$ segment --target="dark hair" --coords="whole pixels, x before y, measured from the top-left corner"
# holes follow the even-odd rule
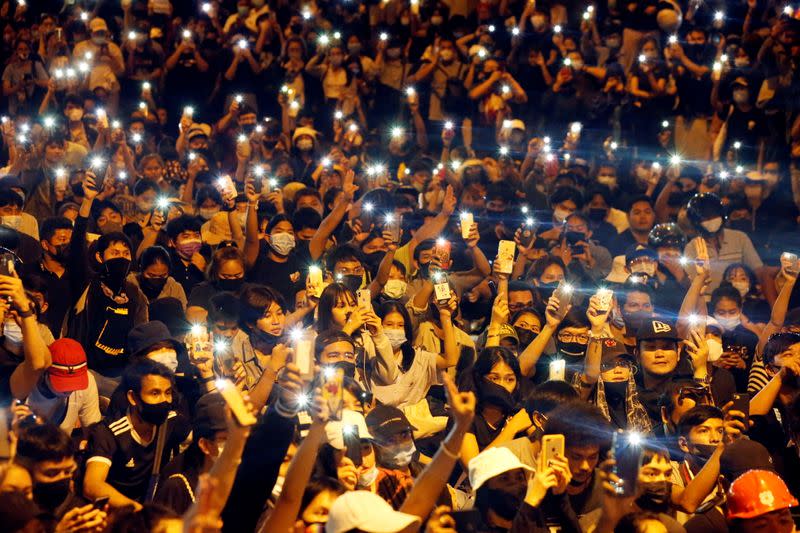
[[[338,329],[333,320],[332,311],[338,302],[346,298],[350,299],[353,303],[357,302],[355,294],[346,286],[341,283],[331,283],[322,291],[317,308],[318,315],[317,320],[317,330]]]
[[[538,303],[539,298],[535,286],[526,281],[518,280],[511,280],[508,284],[507,292],[528,292],[531,294],[534,306]]]
[[[564,434],[566,447],[572,447],[598,446],[603,449],[608,447],[611,434],[611,429],[608,422],[598,408],[594,405],[579,401],[575,401],[561,405],[549,413],[547,422],[544,428],[544,434]]]
[[[715,311],[717,305],[721,299],[728,299],[732,300],[736,303],[737,307],[741,309],[742,305],[742,297],[738,290],[728,282],[723,282],[712,292],[709,304],[709,308],[712,313]]]
[[[682,415],[677,425],[678,436],[688,437],[689,432],[695,427],[707,421],[707,420],[716,418],[720,419],[724,419],[724,414],[720,409],[714,406],[701,404],[694,407]]]
[[[518,359],[512,351],[505,347],[498,346],[484,348],[478,355],[474,363],[463,373],[458,388],[466,390],[479,391],[479,385],[490,372],[497,363],[503,362],[509,366],[515,374],[517,381],[516,387],[513,394],[517,397],[521,385],[522,375]]]
[[[156,263],[161,263],[165,264],[170,272],[172,265],[169,253],[166,249],[161,246],[150,246],[143,251],[139,259],[139,271],[142,272],[148,267]]]
[[[363,265],[363,256],[359,249],[355,246],[350,244],[344,244],[336,247],[330,252],[328,254],[326,260],[326,267],[328,271],[333,272],[337,263],[344,261],[357,261]]]
[[[209,299],[208,317],[207,321],[210,325],[217,321],[232,322],[238,323],[240,315],[240,299],[230,292],[221,292],[216,294]]]
[[[287,215],[283,214],[278,214],[271,218],[266,226],[265,233],[269,234],[275,227],[279,223],[284,221],[289,223],[294,228],[292,221]]]
[[[657,404],[659,409],[664,408],[668,419],[671,418],[672,414],[677,406],[673,401],[673,398],[679,400],[678,396],[681,388],[686,387],[697,388],[698,384],[696,381],[688,377],[676,377],[667,382],[665,390],[659,398]]]
[[[629,278],[623,285],[621,290],[615,291],[618,296],[620,305],[625,305],[630,294],[636,292],[644,293],[648,295],[652,303],[654,295],[652,289],[646,284],[635,281]]]
[[[399,313],[402,317],[404,322],[404,329],[406,337],[406,342],[402,344],[401,348],[402,356],[402,361],[400,365],[401,369],[406,372],[410,369],[415,357],[415,351],[412,345],[413,333],[413,329],[410,316],[405,306],[400,302],[393,300],[388,300],[376,308],[375,312],[379,318],[383,319],[389,314],[393,312]]]
[[[174,383],[174,375],[172,371],[164,365],[145,357],[134,359],[132,363],[126,368],[122,376],[120,387],[126,392],[130,390],[134,391],[137,395],[141,393],[142,382],[144,377],[150,375],[162,376]],[[147,352],[152,351],[149,346]]]
[[[324,476],[315,476],[310,479],[306,485],[301,500],[301,504],[298,513],[297,520],[302,514],[315,497],[324,491],[329,491],[340,495],[344,493],[345,489],[336,477]]]
[[[551,207],[568,200],[572,200],[575,204],[577,209],[581,209],[584,204],[583,196],[577,188],[570,186],[562,186],[556,188],[551,194],[549,200],[549,206]]]
[[[316,198],[322,202],[322,198],[320,194],[319,190],[311,187],[306,187],[299,190],[295,193],[294,200],[295,205],[304,197],[310,196]],[[287,44],[288,42],[291,40],[287,40]]]
[[[230,261],[237,261],[241,263],[244,271],[245,265],[242,251],[235,247],[231,246],[227,246],[222,248],[218,248],[214,253],[209,264],[207,279],[215,281],[219,275],[219,271],[223,263]]]
[[[532,390],[525,401],[525,409],[531,416],[536,412],[546,415],[560,405],[567,403],[574,400],[579,400],[579,396],[573,387],[564,381],[556,380],[550,380],[542,383]]]
[[[220,193],[214,186],[208,185],[209,186],[202,187],[198,189],[195,195],[195,204],[199,209],[205,201],[205,200],[210,199],[220,206],[224,204]]]
[[[56,230],[73,230],[72,222],[68,218],[61,216],[54,217],[48,217],[41,224],[39,233],[41,241],[49,241],[55,234]]]
[[[286,305],[284,299],[279,293],[269,286],[257,285],[249,285],[243,289],[239,298],[239,327],[245,332],[249,334],[255,327],[255,323],[262,318],[273,303],[277,304],[282,310],[286,311]]]
[[[295,211],[292,217],[291,221],[293,228],[297,231],[309,228],[314,229],[318,229],[322,221],[321,215],[314,209],[309,207],[305,207]]]
[[[145,179],[141,179],[134,185],[133,192],[133,196],[139,196],[150,190],[152,190],[158,193],[159,189],[155,183],[149,180]]]
[[[758,282],[754,272],[750,267],[743,263],[732,263],[726,267],[723,273],[722,278],[724,280],[726,280],[729,274],[733,271],[737,269],[742,269],[742,270],[748,278],[750,285],[750,291],[748,292],[753,292]]]
[[[75,450],[70,436],[59,427],[51,422],[47,422],[43,424],[37,424],[20,431],[17,444],[16,461],[29,468],[35,463],[43,461],[60,461],[74,456]]]
[[[414,250],[413,255],[413,259],[418,262],[421,254],[421,252],[425,251],[432,250],[435,245],[435,239],[427,239],[418,243]]]
[[[793,345],[800,343],[800,334],[786,332],[788,333],[777,333],[770,336],[763,349],[762,356],[764,364],[769,365],[773,364],[774,358],[788,349]]]
[[[633,207],[636,203],[644,202],[648,204],[653,209],[653,200],[647,195],[642,194],[633,197],[629,202],[627,208],[627,212],[630,212]]]
[[[535,261],[531,274],[535,278],[540,278],[541,276],[547,268],[553,265],[559,266],[563,271],[565,275],[567,271],[566,267],[562,259],[555,256],[547,255]]]
[[[197,232],[199,233],[202,225],[202,222],[196,217],[192,215],[182,215],[169,221],[166,226],[166,233],[170,239],[175,240],[182,233],[186,231]]]
[[[612,195],[611,191],[609,187],[603,184],[594,184],[586,190],[585,194],[585,198],[587,203],[591,202],[593,198],[597,195],[601,196],[607,205],[610,206],[612,205]]]
[[[140,510],[134,510],[131,506],[124,508],[114,515],[114,518],[108,529],[109,533],[148,533],[155,530],[161,520],[179,518],[179,515],[172,509],[156,503],[145,503]]]
[[[112,232],[100,236],[96,243],[96,251],[101,257],[104,253],[112,244],[119,243],[124,244],[132,253],[133,250],[131,242],[127,235],[121,232]]]
[[[9,187],[5,186],[0,186],[0,207],[3,207],[11,205],[21,208],[23,207],[23,200],[19,193],[18,193]]]
[[[315,340],[315,360],[319,362],[321,354],[325,347],[331,344],[339,342],[350,342],[355,348],[355,344],[352,337],[342,331],[330,329],[328,330],[322,330],[317,336]]]

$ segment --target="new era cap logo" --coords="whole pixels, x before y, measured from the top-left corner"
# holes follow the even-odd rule
[[[774,502],[774,494],[770,491],[764,491],[759,494],[759,499],[762,504],[767,507],[771,507]]]
[[[671,331],[671,327],[667,324],[659,321],[652,321],[652,326],[654,330],[655,333],[666,333]]]

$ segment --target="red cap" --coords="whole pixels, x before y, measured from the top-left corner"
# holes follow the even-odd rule
[[[61,338],[51,344],[49,348],[51,353],[52,363],[48,370],[50,385],[54,391],[63,393],[86,389],[88,385],[88,370],[86,354],[81,344],[71,338]]]
[[[767,513],[799,505],[798,501],[792,496],[783,480],[776,473],[765,470],[750,470],[734,480],[728,491],[727,503],[728,519],[747,519],[757,517]]]

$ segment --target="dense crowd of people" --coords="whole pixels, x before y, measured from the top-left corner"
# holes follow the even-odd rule
[[[800,6],[767,0],[369,0],[0,0],[2,80],[0,166],[0,531],[102,533],[254,531],[267,533],[794,532],[800,467],[800,201]]]

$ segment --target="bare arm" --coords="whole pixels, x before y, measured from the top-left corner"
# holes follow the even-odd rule
[[[562,319],[557,315],[558,303],[558,299],[553,296],[548,302],[546,310],[546,323],[542,327],[540,332],[520,355],[519,360],[522,376],[531,377],[535,372],[535,368],[538,361],[556,330]]]
[[[116,508],[132,506],[138,509],[142,507],[139,503],[125,496],[106,481],[110,467],[110,465],[104,462],[89,460],[86,467],[86,472],[84,477],[83,494],[87,499],[92,500],[102,497],[109,496],[109,506]]]
[[[316,260],[321,257],[325,249],[325,245],[329,238],[341,222],[347,211],[355,193],[358,188],[354,183],[355,176],[352,170],[348,170],[344,178],[343,185],[343,195],[328,215],[322,222],[309,243],[309,251],[312,260]]]

